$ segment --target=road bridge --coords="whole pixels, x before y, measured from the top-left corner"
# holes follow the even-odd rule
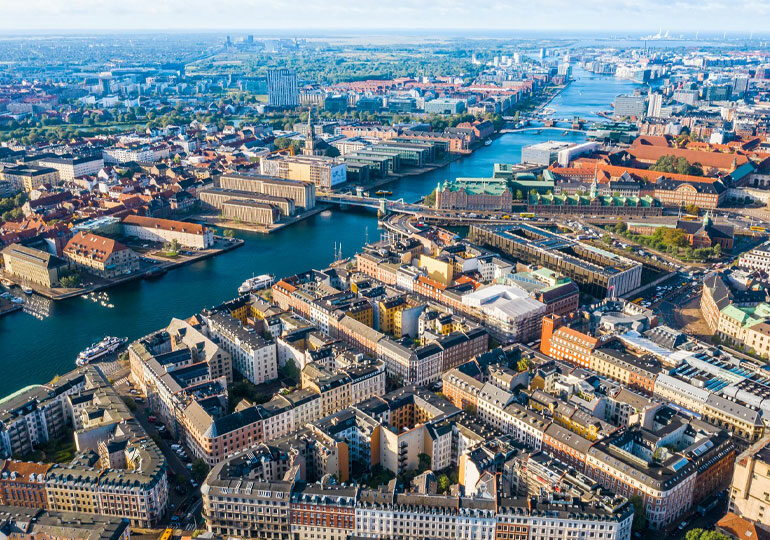
[[[586,133],[587,130],[583,129],[579,129],[559,127],[553,127],[535,126],[537,127],[513,128],[514,129],[505,128],[500,130],[499,133],[513,133],[533,131],[555,130],[559,130],[568,132],[579,133]]]

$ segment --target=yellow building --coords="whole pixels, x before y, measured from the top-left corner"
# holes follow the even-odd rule
[[[425,270],[430,278],[444,285],[450,285],[454,277],[454,264],[451,259],[440,257],[434,257],[429,255],[421,254],[419,261],[419,267]]]
[[[46,252],[17,244],[12,244],[2,251],[5,272],[14,277],[26,282],[41,285],[49,288],[58,286],[59,274],[67,265],[65,261]]]
[[[404,310],[407,306],[405,299],[401,296],[384,298],[378,302],[379,312],[379,331],[391,335],[400,337],[401,333],[401,321],[400,312]]]
[[[23,189],[28,192],[38,188],[44,185],[57,185],[59,182],[59,172],[55,169],[48,167],[42,167],[27,165],[19,165],[21,166],[10,167],[0,170],[0,178],[10,183],[18,189]]]
[[[371,305],[368,301],[356,301],[358,302],[353,302],[345,312],[346,315],[370,327],[374,327],[374,311]]]

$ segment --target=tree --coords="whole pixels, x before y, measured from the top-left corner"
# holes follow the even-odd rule
[[[650,167],[650,170],[662,172],[701,176],[703,175],[703,170],[701,165],[697,163],[690,164],[684,157],[676,157],[672,155],[664,155],[657,159],[656,163]]]
[[[234,231],[231,229],[224,229],[222,234],[223,234],[224,237],[229,238],[233,238],[236,236]]]
[[[179,240],[173,239],[172,241],[167,244],[166,251],[169,253],[173,254],[177,254],[180,250],[181,246],[178,241]]]
[[[692,529],[686,533],[685,540],[729,540],[729,537],[716,531],[712,530],[707,530],[696,528],[697,529]]]
[[[517,362],[517,370],[520,372],[528,371],[532,367],[532,363],[530,359],[528,358],[523,358]]]
[[[633,505],[635,510],[632,525],[632,529],[635,531],[639,531],[644,530],[647,526],[646,510],[643,501],[640,496],[636,495],[629,497],[629,502]]]
[[[300,371],[293,359],[289,358],[284,365],[280,369],[280,375],[282,379],[290,379],[296,383],[298,383],[300,379]]]
[[[689,214],[695,215],[695,216],[699,215],[700,210],[698,206],[694,204],[690,203],[685,206],[685,211]]]
[[[522,191],[521,189],[517,189],[515,195],[516,200],[523,200],[524,196]]]
[[[445,474],[443,473],[439,475],[437,482],[438,484],[438,489],[439,493],[448,493],[451,486],[450,478]]]
[[[418,471],[421,473],[431,469],[431,456],[421,452],[418,456]]]
[[[463,411],[472,416],[475,416],[477,411],[476,407],[472,404],[467,404],[463,409]]]
[[[325,155],[328,157],[333,158],[340,156],[340,152],[337,148],[333,146],[329,146],[325,151]]]
[[[202,483],[209,471],[209,466],[204,460],[200,458],[196,458],[192,463],[191,467],[191,473],[194,480],[198,483]]]

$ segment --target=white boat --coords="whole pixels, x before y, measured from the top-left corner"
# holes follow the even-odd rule
[[[241,286],[237,289],[239,294],[247,294],[250,292],[257,291],[268,287],[272,285],[274,281],[274,277],[268,274],[265,274],[250,278],[243,282]]]
[[[93,344],[79,353],[75,364],[79,366],[85,365],[115,351],[128,340],[128,339],[108,336],[99,342]]]
[[[493,141],[490,139],[486,139],[488,140],[485,140],[484,144],[485,146],[489,146],[491,145]]]
[[[31,294],[34,292],[33,289],[28,286],[21,286],[22,291],[26,294]]]

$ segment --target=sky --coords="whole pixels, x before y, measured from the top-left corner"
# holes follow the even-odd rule
[[[0,0],[0,30],[16,32],[27,30],[252,30],[309,29],[480,29],[627,32],[637,31],[706,32],[767,33],[770,29],[770,0],[429,0]]]

